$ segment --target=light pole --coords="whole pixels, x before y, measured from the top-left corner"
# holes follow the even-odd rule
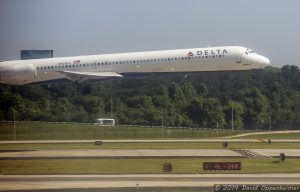
[[[16,131],[15,118],[15,110],[13,110],[13,134],[14,142],[16,139]]]
[[[234,118],[233,113],[233,104],[231,107],[231,128],[233,132],[234,127],[234,123],[233,118]]]
[[[162,138],[164,138],[164,124],[163,126],[164,120],[162,115],[161,118],[161,125],[162,131],[161,129],[162,133]]]
[[[271,105],[270,107],[270,116],[269,127],[269,131],[273,130],[272,129],[272,116]]]
[[[113,100],[111,95],[111,111],[110,114],[112,120],[113,117]]]

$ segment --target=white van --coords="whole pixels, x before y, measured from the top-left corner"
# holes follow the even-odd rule
[[[100,118],[96,120],[97,122],[96,121],[95,125],[102,126],[114,126],[115,124],[115,120],[113,119],[104,118]]]

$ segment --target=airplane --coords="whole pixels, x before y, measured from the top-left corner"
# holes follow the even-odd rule
[[[53,58],[7,61],[0,62],[0,83],[14,85],[22,85],[56,80],[59,79],[68,79],[77,82],[83,82],[89,80],[111,78],[120,78],[127,74],[146,73],[200,72],[205,71],[237,71],[262,69],[270,64],[270,60],[267,58],[254,52],[250,49],[239,46],[224,46],[220,47],[199,48],[170,50],[126,53],[109,54]]]

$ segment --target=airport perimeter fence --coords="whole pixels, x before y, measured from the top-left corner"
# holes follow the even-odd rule
[[[217,129],[213,128],[185,127],[174,127],[152,126],[130,125],[102,126],[98,126],[92,123],[83,123],[61,122],[39,122],[25,121],[9,122],[0,122],[0,140],[4,141],[7,140],[82,140],[89,139],[87,140],[115,139],[157,139],[188,138],[206,138],[227,136],[234,135],[241,133],[249,132],[251,131],[245,130]]]

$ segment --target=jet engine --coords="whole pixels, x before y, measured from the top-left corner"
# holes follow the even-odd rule
[[[4,67],[0,68],[0,82],[3,83],[15,85],[21,85],[32,82],[36,77],[36,70],[33,64],[23,64],[21,65],[17,65],[6,67]]]

